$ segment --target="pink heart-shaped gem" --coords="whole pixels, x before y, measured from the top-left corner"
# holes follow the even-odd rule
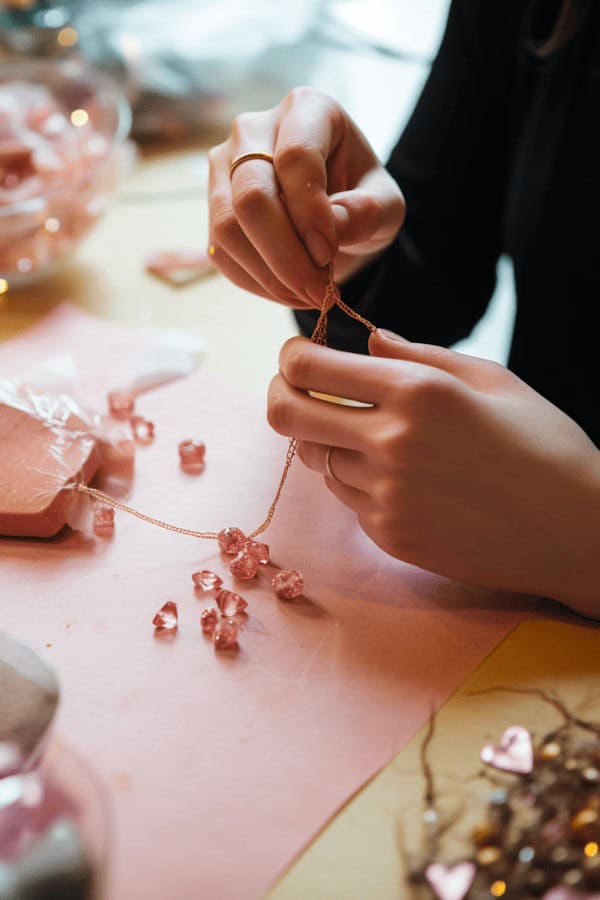
[[[450,866],[439,863],[430,863],[425,872],[425,877],[439,900],[463,900],[472,885],[476,872],[476,867],[474,863],[469,861],[463,861]]]
[[[522,774],[529,774],[533,769],[533,747],[531,737],[527,729],[520,726],[511,726],[505,730],[498,745],[487,744],[481,749],[480,757],[483,762],[495,768],[505,771]]]

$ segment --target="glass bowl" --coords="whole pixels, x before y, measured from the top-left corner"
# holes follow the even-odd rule
[[[0,288],[17,286],[37,280],[55,269],[67,259],[103,214],[114,195],[132,154],[132,146],[128,140],[131,123],[130,106],[111,80],[78,62],[45,60],[0,64]]]

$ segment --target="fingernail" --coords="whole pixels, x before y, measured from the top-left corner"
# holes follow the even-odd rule
[[[336,228],[344,229],[350,223],[350,216],[347,209],[343,206],[339,204],[332,204],[332,211]]]
[[[317,231],[311,231],[306,234],[305,241],[306,245],[313,260],[318,267],[324,267],[331,260],[331,250],[329,244],[322,234]]]
[[[386,339],[401,343],[409,343],[406,339],[399,335],[391,331],[384,329],[377,329],[378,333]]]

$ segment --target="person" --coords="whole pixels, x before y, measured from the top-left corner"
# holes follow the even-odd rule
[[[366,341],[366,332],[335,309],[331,311],[329,349],[295,337],[284,345],[268,399],[268,418],[275,431],[300,438],[298,453],[305,465],[323,474],[328,489],[356,514],[363,531],[388,554],[431,571],[477,585],[550,597],[589,617],[600,617],[600,450],[599,356],[594,325],[600,290],[596,226],[600,197],[600,5],[586,0],[453,0],[443,39],[418,105],[385,167],[357,126],[337,101],[309,88],[294,89],[274,109],[239,115],[227,140],[210,151],[209,232],[215,263],[231,281],[253,293],[292,307],[305,334],[310,332],[323,298],[330,260],[345,301],[379,327]],[[518,303],[508,367],[446,349],[471,331],[494,292],[496,262],[502,252],[512,257]],[[309,390],[353,399],[367,406],[335,405],[309,395]]]

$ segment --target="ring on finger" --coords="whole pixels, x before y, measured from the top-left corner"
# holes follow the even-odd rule
[[[335,474],[332,469],[331,464],[331,455],[334,448],[333,446],[329,446],[326,453],[325,462],[325,468],[327,476],[331,478],[334,481],[340,484],[344,484]]]

